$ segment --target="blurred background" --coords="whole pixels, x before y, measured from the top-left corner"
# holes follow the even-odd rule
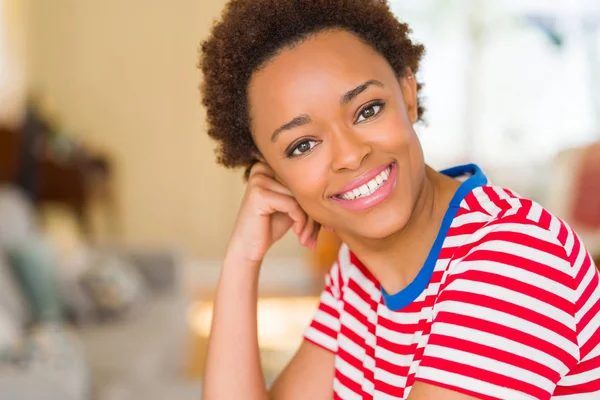
[[[220,264],[244,189],[241,171],[227,171],[215,164],[214,145],[208,138],[198,88],[201,77],[196,67],[198,47],[226,0],[181,0],[173,3],[154,0],[0,0],[0,399],[198,399],[214,288],[219,275]],[[573,225],[596,258],[600,255],[600,4],[597,0],[417,0],[390,0],[394,13],[413,28],[413,37],[428,49],[418,78],[425,83],[426,123],[417,126],[429,164],[438,169],[464,162],[479,162],[493,182],[539,202]],[[305,252],[290,234],[271,250],[260,277],[259,334],[266,379],[271,380],[293,353],[314,310],[325,272],[339,245],[334,237],[324,235],[316,252]]]

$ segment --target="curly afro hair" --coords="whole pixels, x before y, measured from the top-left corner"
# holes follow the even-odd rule
[[[217,141],[217,162],[229,168],[246,167],[246,175],[256,160],[255,155],[259,153],[251,134],[247,103],[247,89],[251,76],[279,52],[303,41],[312,35],[325,30],[342,29],[352,32],[385,57],[398,76],[404,75],[408,66],[416,74],[424,49],[422,45],[414,44],[409,37],[410,29],[407,25],[398,21],[390,10],[386,0],[230,0],[223,11],[222,19],[215,24],[208,39],[201,44],[199,67],[204,75],[201,87],[202,100],[207,112],[208,135]],[[421,119],[424,109],[419,105],[418,114]]]

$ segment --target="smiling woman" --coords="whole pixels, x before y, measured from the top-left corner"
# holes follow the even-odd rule
[[[418,98],[419,86],[415,77],[424,48],[408,39],[409,28],[395,19],[384,0],[232,0],[202,48],[203,96],[209,123],[209,134],[219,142],[219,162],[230,167],[246,167],[249,172],[247,189],[228,248],[217,293],[205,377],[205,398],[349,399],[390,398],[415,400],[487,398],[548,399],[570,394],[569,399],[582,400],[600,394],[600,309],[599,274],[573,229],[538,205],[503,188],[488,185],[484,172],[472,163],[437,172],[428,166],[413,126],[424,114]],[[263,258],[271,245],[291,228],[304,246],[314,248],[321,227],[334,232],[344,243],[327,279],[315,316],[295,357],[268,392],[261,373],[256,330],[258,273]]]

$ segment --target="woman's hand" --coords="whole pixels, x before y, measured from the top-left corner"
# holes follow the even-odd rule
[[[228,253],[233,252],[236,257],[241,257],[254,263],[261,262],[269,248],[291,228],[298,237],[302,245],[314,249],[316,243],[320,225],[309,217],[300,206],[287,188],[276,180],[273,170],[267,165],[259,162],[252,167],[246,190],[228,249]]]

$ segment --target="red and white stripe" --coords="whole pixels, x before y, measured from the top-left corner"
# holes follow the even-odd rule
[[[429,285],[413,303],[401,310],[393,311],[385,306],[378,281],[346,246],[342,246],[339,258],[329,272],[318,310],[305,335],[306,339],[336,354],[334,387],[334,399],[406,399],[414,382],[418,380],[486,399],[557,399],[584,400],[600,398],[600,303],[599,274],[578,236],[563,222],[532,201],[521,198],[506,189],[486,186],[475,189],[464,199],[445,239]]]

